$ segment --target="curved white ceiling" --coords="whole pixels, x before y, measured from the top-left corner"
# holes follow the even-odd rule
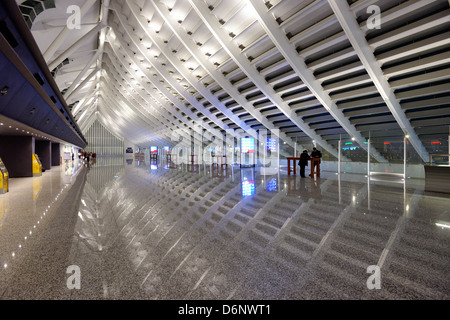
[[[448,0],[398,1],[306,0],[129,0],[125,1],[55,0],[56,8],[44,10],[34,21],[31,30],[51,69],[66,58],[68,62],[56,70],[55,78],[81,128],[85,131],[95,116],[113,132],[137,144],[168,143],[174,131],[191,134],[193,121],[202,121],[202,129],[217,135],[229,128],[238,137],[237,129],[279,129],[281,138],[288,144],[310,145],[313,139],[323,149],[335,155],[339,139],[354,139],[363,148],[367,148],[366,140],[369,136],[374,140],[372,153],[378,161],[387,161],[382,141],[402,141],[405,133],[420,158],[425,160],[431,150],[430,140],[445,139],[449,132],[450,114],[450,9]],[[68,18],[67,7],[77,5],[83,13],[80,30],[68,30],[66,24]],[[380,28],[373,28],[373,8],[381,10]]]

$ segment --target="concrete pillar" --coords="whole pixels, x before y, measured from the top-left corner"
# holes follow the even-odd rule
[[[36,153],[39,157],[40,160],[42,164],[43,169],[48,170],[50,170],[52,166],[52,157],[51,142],[49,141],[36,140],[35,143],[35,147]]]
[[[51,143],[51,162],[52,166],[59,166],[61,163],[60,147],[60,143]]]
[[[4,163],[9,173],[9,177],[13,178],[18,177],[33,177],[32,168],[32,156],[35,152],[35,138],[27,136],[0,136],[0,156]]]

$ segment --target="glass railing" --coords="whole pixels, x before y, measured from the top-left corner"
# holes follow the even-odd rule
[[[429,154],[429,165],[444,166],[450,166],[450,154]]]

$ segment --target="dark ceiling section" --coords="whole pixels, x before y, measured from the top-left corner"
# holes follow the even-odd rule
[[[20,10],[29,28],[31,29],[33,22],[37,16],[39,14],[45,10],[51,8],[55,8],[55,4],[54,0],[27,0],[25,1],[19,5]]]
[[[0,64],[0,87],[3,91],[0,97],[0,113],[12,119],[23,123],[43,132],[80,147],[84,148],[87,144],[78,126],[74,120],[51,75],[46,64],[42,64],[43,59],[20,13],[16,5],[14,10],[14,6],[7,7],[3,1],[0,5],[0,26],[1,32],[0,41],[1,45]],[[22,36],[28,32],[30,34],[26,39]]]

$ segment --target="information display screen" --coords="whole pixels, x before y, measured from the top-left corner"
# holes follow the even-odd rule
[[[242,138],[241,141],[241,153],[254,153],[255,151],[254,138]]]
[[[276,139],[274,138],[267,138],[267,151],[270,152],[276,152],[277,150]]]
[[[153,154],[157,154],[158,152],[158,147],[156,146],[151,146],[150,149],[150,153]]]
[[[271,179],[271,180],[267,182],[267,186],[266,191],[269,192],[277,191],[277,179]]]
[[[163,149],[164,154],[165,153],[169,153],[169,146],[164,146]]]
[[[255,181],[242,181],[242,196],[247,196],[254,195],[255,193]]]

